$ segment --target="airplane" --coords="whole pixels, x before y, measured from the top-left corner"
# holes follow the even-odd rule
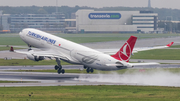
[[[83,65],[87,72],[87,73],[91,72],[92,74],[94,71],[94,69],[107,71],[118,70],[129,68],[131,68],[137,65],[148,65],[159,64],[157,63],[129,63],[130,58],[132,54],[137,52],[147,50],[164,48],[169,47],[174,43],[172,42],[165,46],[161,46],[137,49],[133,49],[135,45],[137,38],[138,37],[132,36],[130,37],[120,49],[115,53],[117,54],[109,55],[108,51],[107,54],[87,47],[70,41],[39,30],[31,28],[24,28],[19,34],[20,37],[29,47],[28,51],[22,51],[14,50],[12,46],[10,50],[11,51],[18,53],[26,54],[28,59],[35,61],[40,61],[45,59],[46,58],[51,58],[49,59],[55,58],[57,65],[54,66],[55,70],[57,70],[58,74],[62,73],[63,75],[65,72],[64,68],[63,70],[61,64],[61,60],[72,64],[76,64]],[[34,47],[40,49],[38,52],[38,50],[34,50],[30,47]]]

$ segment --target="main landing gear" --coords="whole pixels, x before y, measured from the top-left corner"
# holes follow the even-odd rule
[[[91,68],[84,66],[84,69],[86,69],[86,72],[89,73],[91,72],[92,73],[95,71],[93,70],[95,69]]]
[[[57,69],[57,73],[60,74],[60,73],[64,74],[65,72],[64,68],[63,70],[61,64],[61,63],[59,58],[56,58],[56,61],[58,65],[57,65],[53,68],[55,68],[56,71]]]
[[[28,50],[28,51],[33,50],[31,48],[32,46],[28,44],[29,49]]]

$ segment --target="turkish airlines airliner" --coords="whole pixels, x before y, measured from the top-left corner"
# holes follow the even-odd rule
[[[30,60],[39,61],[43,60],[46,58],[55,58],[58,65],[55,66],[55,68],[60,75],[60,73],[64,74],[65,72],[61,65],[61,60],[65,61],[69,63],[76,64],[84,65],[85,70],[86,68],[87,73],[91,72],[91,73],[95,70],[93,69],[102,70],[107,70],[105,71],[112,70],[118,70],[122,69],[131,68],[136,65],[147,65],[158,64],[156,63],[129,63],[129,60],[133,52],[155,49],[170,47],[173,43],[173,42],[165,46],[152,47],[148,48],[136,49],[133,51],[133,49],[137,39],[137,37],[133,36],[130,37],[127,41],[120,49],[116,54],[112,55],[106,54],[102,52],[89,48],[73,42],[67,40],[53,35],[39,30],[30,28],[27,28],[22,30],[19,34],[21,38],[29,47],[28,51],[14,51],[12,46],[10,50],[18,53],[27,54],[27,56]],[[40,49],[42,51],[35,51],[30,48],[33,47]]]

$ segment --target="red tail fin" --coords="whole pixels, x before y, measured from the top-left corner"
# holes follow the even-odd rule
[[[118,60],[123,61],[129,62],[129,60],[131,56],[133,49],[137,39],[137,37],[133,36],[131,36],[127,41],[115,55],[112,55],[112,57]]]

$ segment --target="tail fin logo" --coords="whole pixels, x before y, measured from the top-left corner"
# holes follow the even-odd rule
[[[112,57],[118,60],[123,61],[129,62],[130,56],[131,58],[132,51],[136,42],[137,38],[138,37],[132,36],[127,40],[127,41],[120,49],[115,55],[111,55]]]
[[[126,42],[123,47],[123,48],[120,49],[119,54],[119,58],[124,61],[129,61],[131,54],[131,49],[130,45]]]

